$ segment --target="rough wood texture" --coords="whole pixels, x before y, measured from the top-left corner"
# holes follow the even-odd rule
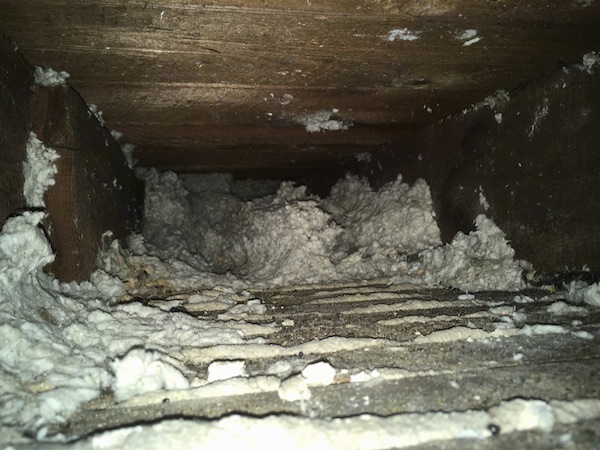
[[[353,417],[370,413],[384,418],[396,414],[486,410],[505,401],[517,398],[542,400],[548,402],[599,397],[600,389],[596,374],[600,367],[597,331],[599,314],[594,310],[558,315],[549,312],[548,307],[565,298],[565,294],[530,290],[522,293],[533,299],[529,304],[519,303],[512,292],[477,293],[477,299],[459,300],[456,292],[440,289],[425,289],[407,285],[360,283],[293,287],[251,292],[267,307],[265,314],[244,314],[244,323],[256,325],[258,330],[252,337],[265,337],[272,347],[261,351],[258,344],[246,351],[243,344],[229,347],[229,358],[244,361],[246,380],[258,380],[267,375],[289,379],[310,364],[325,360],[338,370],[332,385],[310,387],[311,397],[303,402],[284,401],[268,383],[252,382],[253,386],[262,385],[264,390],[216,389],[211,384],[189,391],[165,391],[148,394],[144,401],[117,403],[110,393],[91,402],[60,429],[49,430],[82,437],[103,430],[179,417],[206,421],[234,414],[262,417],[280,414],[318,418]],[[559,448],[550,434],[535,430],[531,446],[525,435],[504,429],[501,434],[488,440],[438,442],[406,448],[400,438],[398,448],[423,449],[526,449]],[[492,333],[497,323],[511,315],[489,309],[500,304],[505,305],[506,311],[518,310],[527,325],[545,327],[550,324],[564,327],[564,333],[527,335],[528,326],[519,334],[502,336],[502,332]],[[176,355],[197,378],[205,379],[214,354],[225,354],[227,349],[186,347]],[[220,316],[226,308],[208,311],[205,302],[194,303],[190,294],[178,294],[176,298],[179,311],[206,320],[231,320]],[[571,448],[593,448],[598,439],[599,428],[592,426],[582,432],[573,423],[552,431],[556,434],[570,432],[580,445]],[[337,337],[378,339],[355,349],[340,349],[326,340]],[[138,299],[151,306],[165,308],[174,300],[158,300],[169,296],[157,289],[150,296],[151,300]],[[435,339],[436,334],[453,328],[462,327],[462,334]],[[352,377],[362,371],[374,375],[368,382],[353,381]],[[278,374],[274,367],[289,367]],[[581,338],[581,332],[588,332],[589,339]],[[572,325],[574,319],[581,320],[580,325]],[[518,320],[518,329],[526,325]],[[501,436],[505,445],[497,445]],[[289,326],[268,327],[284,323]]]
[[[32,129],[44,143],[57,151],[61,157],[57,160],[58,172],[55,178],[56,184],[48,189],[45,196],[48,214],[46,225],[50,240],[56,253],[56,260],[46,268],[62,281],[81,281],[88,279],[93,269],[103,233],[108,230],[112,231],[115,238],[123,238],[137,227],[140,218],[143,194],[142,186],[128,166],[119,146],[106,129],[102,127],[81,97],[69,86],[37,88],[32,102]]]
[[[183,0],[89,0],[78,2],[60,2],[45,0],[0,1],[0,22],[32,63],[70,72],[72,85],[89,101],[98,104],[103,111],[109,128],[125,132],[125,139],[137,145],[136,156],[141,163],[166,169],[204,171],[247,171],[249,167],[259,167],[295,176],[337,164],[338,155],[366,151],[470,106],[498,88],[511,88],[533,79],[561,64],[571,64],[585,53],[600,48],[600,2],[517,0],[478,2],[464,0],[330,1],[222,0],[200,4]],[[297,120],[302,115],[337,109],[336,117],[354,124],[348,131],[332,131],[308,134]],[[466,30],[476,30],[480,41],[466,47],[469,37],[459,38]]]
[[[511,100],[507,105],[485,106],[465,114],[461,114],[396,143],[380,153],[370,162],[359,165],[355,162],[351,164],[354,170],[367,175],[377,186],[392,179],[400,172],[409,183],[422,176],[429,182],[444,240],[450,240],[457,231],[469,232],[476,214],[486,213],[506,232],[518,257],[531,261],[537,269],[579,269],[585,265],[592,270],[600,271],[600,212],[598,200],[600,196],[600,108],[600,71],[596,63],[596,70],[591,73],[576,67],[560,71],[510,94]],[[480,200],[480,192],[489,204],[489,210],[485,209]]]
[[[13,44],[0,32],[0,156],[2,160],[0,167],[0,224],[4,222],[7,217],[26,206],[23,191],[24,178],[22,164],[26,157],[26,143],[28,139],[29,127],[29,104],[31,97],[31,87],[33,83],[33,73],[31,68],[19,53],[16,53]]]

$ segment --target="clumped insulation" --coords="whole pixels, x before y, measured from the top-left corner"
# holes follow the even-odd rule
[[[318,283],[363,279],[386,278],[394,282],[412,282],[454,287],[468,291],[489,290],[516,290],[523,286],[520,267],[504,235],[489,218],[480,215],[476,221],[477,230],[468,236],[459,233],[451,244],[442,247],[428,185],[420,179],[412,187],[402,182],[401,177],[375,192],[366,180],[350,175],[336,184],[327,199],[306,195],[306,188],[285,181],[274,194],[245,201],[232,193],[235,184],[228,175],[188,175],[180,179],[174,174],[149,170],[141,172],[147,184],[144,234],[133,239],[138,258],[146,254],[155,256],[162,261],[178,261],[198,270],[233,277],[240,283],[263,286]]]
[[[190,390],[206,388],[224,394],[235,386],[241,393],[259,389],[276,391],[280,398],[306,399],[313,384],[329,385],[337,370],[325,362],[305,367],[299,374],[282,381],[276,371],[255,385],[244,379],[243,361],[224,362],[218,346],[236,349],[238,355],[292,354],[296,349],[270,345],[264,337],[276,324],[259,325],[228,319],[241,312],[264,313],[265,305],[252,297],[247,288],[378,278],[387,282],[450,286],[471,292],[488,289],[516,290],[523,286],[519,265],[501,230],[483,214],[476,219],[476,231],[468,235],[458,234],[449,245],[441,245],[428,187],[422,180],[409,187],[399,178],[376,192],[365,181],[350,175],[336,185],[327,199],[307,195],[305,188],[288,183],[235,182],[228,175],[184,176],[147,170],[139,173],[146,180],[147,200],[143,234],[130,236],[126,252],[117,241],[97,259],[99,267],[89,282],[62,284],[42,271],[55,258],[40,225],[44,212],[26,212],[7,220],[0,233],[0,439],[0,444],[31,444],[32,440],[66,441],[74,436],[47,435],[51,426],[66,422],[83,403],[110,392],[118,402],[144,402],[142,395],[183,395]],[[340,419],[328,422],[274,415],[265,420],[232,416],[204,424],[172,422],[101,433],[75,445],[81,449],[148,445],[149,434],[156,448],[187,445],[191,435],[206,448],[222,447],[225,440],[250,448],[270,448],[264,438],[275,432],[289,438],[289,448],[299,448],[323,439],[330,448],[351,448],[359,442],[381,449],[391,440],[409,445],[430,441],[432,428],[438,438],[489,438],[491,419],[505,429],[551,429],[554,422],[569,423],[565,410],[577,417],[600,417],[600,406],[596,400],[567,403],[515,399],[490,410]],[[119,304],[120,299],[139,288],[140,273],[147,278],[142,283],[195,290],[194,299],[201,304],[225,305],[227,312],[212,321],[135,303]],[[43,207],[43,191],[54,182],[56,155],[32,134],[28,144],[24,193],[30,207]],[[504,326],[493,332],[456,327],[416,338],[433,342],[515,334],[514,322],[523,321],[518,311],[501,312]],[[339,351],[378,345],[378,339],[330,338],[326,341],[303,343],[302,351]],[[209,380],[197,378],[176,356],[186,349],[209,349]],[[567,300],[591,308],[600,306],[600,286],[572,283]],[[55,86],[65,83],[68,74],[36,68],[36,83]],[[563,327],[535,325],[518,332],[537,334],[568,332]],[[586,311],[584,307],[557,303],[552,306],[555,315]],[[258,430],[250,443],[249,430]],[[517,295],[524,303],[532,299]],[[286,375],[292,368],[283,364]]]
[[[53,87],[65,85],[70,75],[67,71],[57,71],[51,68],[44,69],[36,65],[34,73],[34,78],[35,84],[45,87]]]
[[[45,207],[43,196],[45,191],[49,186],[54,185],[54,176],[57,172],[57,167],[55,162],[59,157],[58,153],[51,148],[47,147],[39,140],[34,132],[30,132],[29,138],[26,147],[27,160],[23,164],[24,184],[23,193],[28,207]]]
[[[84,402],[98,397],[103,390],[112,389],[121,400],[138,392],[163,388],[182,387],[182,375],[166,355],[186,346],[206,347],[218,343],[240,344],[247,341],[235,330],[215,322],[198,320],[186,315],[174,315],[138,304],[113,305],[105,294],[117,280],[97,275],[97,283],[61,284],[41,270],[55,258],[39,225],[45,213],[37,212],[11,218],[6,222],[0,235],[0,339],[3,343],[0,349],[0,425],[7,431],[3,439],[16,438],[8,430],[33,432],[39,439],[44,437],[49,423],[62,423]],[[143,377],[145,384],[136,383]],[[132,386],[137,386],[132,394]]]
[[[244,392],[259,389],[275,390],[282,399],[307,398],[312,385],[330,384],[335,368],[320,363],[284,381],[272,375],[257,385],[251,379],[218,380],[224,376],[244,376],[244,366],[213,367],[210,380],[197,379],[176,356],[186,348],[205,349],[231,344],[245,354],[270,354],[276,350],[264,337],[255,337],[257,326],[265,336],[275,324],[260,326],[239,320],[245,311],[260,315],[266,307],[245,290],[250,287],[339,281],[375,277],[389,281],[452,285],[468,290],[496,288],[517,289],[521,284],[520,272],[502,232],[484,215],[476,219],[477,230],[467,236],[459,234],[450,245],[441,246],[427,185],[419,180],[412,187],[397,180],[374,192],[366,182],[351,175],[340,181],[327,199],[307,195],[304,188],[283,182],[275,192],[273,182],[258,187],[259,196],[253,195],[253,183],[237,185],[230,176],[182,176],[148,170],[141,173],[148,185],[144,234],[130,236],[130,250],[122,251],[117,240],[98,260],[100,268],[92,275],[92,282],[62,284],[43,272],[43,267],[55,258],[39,224],[45,213],[27,212],[6,221],[0,234],[0,340],[0,423],[4,430],[2,442],[27,442],[23,432],[39,440],[46,439],[50,425],[64,423],[84,403],[110,391],[118,402],[135,401],[138,395],[173,390],[177,392],[203,388],[228,392],[235,385]],[[227,305],[228,311],[212,321],[133,303],[114,303],[134,287],[141,270],[147,278],[145,283],[162,281],[172,289],[194,289],[199,303]],[[375,339],[332,338],[328,343],[308,343],[303,347],[332,351],[378,345]],[[122,433],[107,433],[80,444],[82,448],[96,448],[102,439],[120,447]],[[597,286],[572,288],[572,296],[590,304],[597,300]],[[46,167],[40,167],[42,186],[51,185],[53,158],[46,158]],[[439,416],[449,437],[455,435],[455,419],[447,415]],[[272,429],[287,429],[288,417],[272,417]],[[528,403],[518,406],[535,420],[544,420]],[[489,431],[477,425],[471,431],[481,438],[489,437]],[[305,427],[318,433],[319,422],[301,420]],[[389,420],[391,433],[397,420],[413,420],[409,417]],[[224,359],[217,350],[211,366]],[[230,422],[225,419],[217,425],[229,428]],[[65,440],[65,436],[53,435],[52,440]],[[357,433],[346,442],[352,447]],[[235,375],[222,375],[234,369]]]

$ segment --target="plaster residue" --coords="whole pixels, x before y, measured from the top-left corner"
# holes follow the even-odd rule
[[[330,131],[346,130],[353,125],[351,121],[330,118],[340,112],[336,109],[332,109],[331,111],[323,110],[308,115],[296,117],[296,122],[305,126],[306,131],[310,133],[319,132],[323,130]]]
[[[470,46],[480,41],[483,37],[477,36],[477,30],[473,29],[467,29],[455,35],[455,39],[464,41],[462,46]]]
[[[45,146],[37,137],[34,132],[30,132],[26,148],[27,159],[23,164],[24,182],[23,193],[28,207],[45,207],[44,194],[48,187],[55,184],[54,177],[58,171],[55,162],[59,157],[55,150]]]
[[[103,111],[99,110],[98,106],[92,103],[88,103],[88,114],[91,119],[92,115],[95,116],[99,123],[104,127],[105,123],[103,116]]]
[[[591,75],[595,70],[596,66],[600,63],[600,52],[591,52],[584,54],[582,60],[582,64],[578,66],[581,70],[586,72]]]
[[[479,186],[478,193],[480,206],[481,205],[485,211],[489,211],[488,210],[490,206],[483,192],[483,190],[481,186]]]
[[[418,32],[413,32],[406,28],[400,29],[395,29],[388,32],[387,36],[384,37],[390,42],[401,41],[414,41],[418,39],[421,32],[417,31]]]
[[[70,74],[64,71],[56,71],[50,68],[44,69],[36,65],[34,73],[34,79],[36,84],[40,86],[47,86],[52,87],[56,86],[65,85]]]
[[[531,139],[536,131],[543,120],[549,113],[548,99],[544,97],[543,104],[538,106],[534,114],[533,119],[528,136]]]

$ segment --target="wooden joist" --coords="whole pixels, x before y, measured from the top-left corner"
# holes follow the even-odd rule
[[[0,168],[0,221],[32,206],[27,204],[23,194],[24,179],[23,165],[27,158],[26,146],[31,130],[47,146],[55,150],[60,157],[55,161],[59,172],[54,176],[55,184],[46,191],[44,198],[48,215],[43,224],[57,259],[46,269],[62,281],[82,281],[88,278],[93,270],[102,235],[106,231],[112,231],[115,238],[123,238],[137,227],[141,218],[143,186],[128,167],[119,145],[91,112],[86,102],[69,85],[46,87],[34,85],[33,69],[16,50],[12,43],[0,34],[0,154],[3,162]]]
[[[502,96],[496,97],[496,102],[453,117],[440,124],[430,126],[421,132],[398,141],[375,155],[372,161],[360,163],[350,160],[347,167],[366,175],[378,186],[395,178],[400,171],[409,183],[422,176],[429,183],[443,239],[448,242],[457,231],[469,232],[477,215],[484,212],[505,231],[518,257],[532,262],[535,268],[548,270],[581,269],[585,266],[593,271],[600,271],[600,210],[597,205],[600,194],[600,93],[598,89],[600,74],[597,62],[595,70],[572,66],[508,94],[509,101],[503,102]]]
[[[103,233],[110,230],[115,238],[124,238],[138,227],[141,217],[143,191],[142,184],[129,168],[119,145],[90,111],[87,103],[68,85],[54,87],[36,87],[32,102],[32,128],[40,140],[58,153],[56,183],[48,189],[45,197],[48,211],[46,226],[48,235],[56,253],[56,260],[46,268],[62,281],[82,281],[88,278],[94,268]]]
[[[125,133],[127,139],[137,145],[136,156],[142,163],[153,164],[160,160],[162,169],[182,168],[190,156],[195,162],[190,171],[212,171],[211,154],[223,150],[277,146],[288,161],[282,169],[313,171],[316,164],[324,169],[331,161],[321,158],[310,161],[300,155],[306,148],[318,148],[325,154],[335,145],[365,142],[362,151],[371,151],[372,142],[381,145],[467,108],[499,88],[512,88],[577,59],[600,46],[600,5],[595,3],[504,0],[500,2],[474,2],[465,0],[323,1],[228,0],[197,4],[182,0],[57,2],[42,0],[0,3],[0,25],[16,40],[30,62],[69,71],[73,86],[90,102],[97,103],[104,112],[108,127]],[[314,133],[309,142],[297,146],[289,136],[306,133],[297,117],[333,108],[356,128],[353,134],[343,131]],[[244,172],[248,159],[233,154],[222,170]],[[263,153],[257,152],[251,165],[264,163]],[[249,126],[257,130],[256,135],[245,133]],[[397,127],[395,133],[384,131],[386,126]],[[163,145],[165,157],[155,157]],[[348,155],[357,150],[349,144]],[[263,137],[265,133],[272,135],[266,143]]]

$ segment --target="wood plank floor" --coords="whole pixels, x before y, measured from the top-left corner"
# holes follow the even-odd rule
[[[110,393],[86,406],[59,431],[80,436],[130,425],[149,424],[165,419],[183,418],[211,422],[235,414],[252,418],[285,415],[313,420],[357,417],[364,414],[387,418],[442,412],[489,411],[503,402],[519,399],[544,401],[549,405],[585,399],[600,399],[600,311],[588,305],[570,305],[564,293],[533,290],[518,293],[504,292],[465,294],[456,291],[372,282],[323,286],[305,286],[246,292],[235,306],[193,301],[199,297],[183,293],[164,300],[143,300],[146,304],[166,309],[174,301],[173,313],[188,313],[203,319],[226,321],[250,339],[247,344],[182,349],[176,356],[200,382],[190,391],[156,392],[117,403]],[[501,433],[493,439],[445,442],[446,448],[515,448],[552,448],[565,433],[570,433],[572,448],[592,448],[600,439],[599,419],[594,418],[569,424],[557,422],[551,434],[535,429]],[[336,370],[330,382],[302,386],[304,369],[326,364]],[[208,382],[215,364],[241,367],[239,377]],[[424,444],[416,448],[439,448],[440,442]]]

